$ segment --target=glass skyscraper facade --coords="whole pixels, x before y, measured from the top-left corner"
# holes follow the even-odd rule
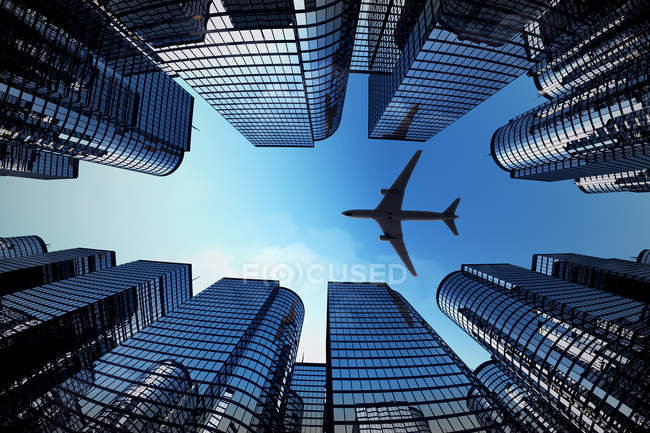
[[[531,45],[541,45],[545,55],[538,56],[530,72],[540,93],[551,100],[513,119],[494,133],[491,144],[491,152],[496,163],[514,178],[547,181],[573,179],[582,191],[588,193],[615,192],[650,192],[647,170],[650,166],[650,154],[647,147],[649,111],[648,62],[650,24],[645,16],[650,6],[647,0],[621,0],[589,5],[580,20],[583,25],[549,16],[543,21],[571,31],[564,31],[564,36],[549,35],[544,38],[533,35],[526,35]]]
[[[11,431],[40,432],[55,431],[52,419],[70,423],[75,419],[74,408],[78,406],[78,392],[86,388],[80,378],[91,380],[94,375],[93,364],[98,358],[162,317],[172,312],[192,297],[190,265],[164,262],[138,261],[0,296],[0,350],[3,361],[3,373],[0,388],[0,426]],[[69,390],[68,395],[62,392],[63,388]]]
[[[528,385],[497,361],[491,360],[483,363],[474,370],[474,374],[483,388],[470,388],[470,396],[478,389],[482,392],[487,391],[492,400],[497,402],[501,410],[514,428],[510,430],[503,430],[503,432],[509,431],[527,433],[579,433],[578,429],[567,419],[540,396],[533,391],[528,389]],[[482,404],[479,397],[477,403]]]
[[[439,308],[486,349],[510,372],[527,384],[528,388],[570,419],[577,428],[585,432],[621,432],[644,431],[650,428],[650,381],[650,364],[648,360],[648,336],[650,332],[650,313],[648,304],[598,289],[587,287],[508,264],[462,265],[461,270],[448,275],[440,284],[437,294]]]
[[[579,17],[599,7],[579,1],[496,0],[478,3],[466,0],[303,0],[197,0],[175,4],[160,0],[140,2],[107,0],[101,3],[125,26],[143,40],[168,72],[178,75],[191,86],[255,146],[307,146],[332,135],[339,126],[349,71],[369,74],[369,138],[425,141],[532,67],[533,61],[540,52],[546,54],[549,34],[560,39],[565,33],[551,19],[561,17],[572,27],[587,28]],[[640,44],[641,35],[636,32],[636,42]]]
[[[584,286],[603,290],[646,303],[650,303],[650,267],[643,263],[611,258],[602,258],[570,253],[562,254],[534,254],[532,261],[532,270]]]
[[[102,7],[84,0],[57,0],[46,2],[27,0],[7,0],[0,3],[3,28],[0,43],[3,49],[0,71],[0,98],[2,102],[0,113],[0,175],[11,175],[44,179],[73,178],[77,176],[77,158],[151,174],[165,175],[174,171],[182,161],[184,152],[189,151],[193,98],[157,66],[155,53]]]
[[[56,179],[74,179],[78,177],[78,167],[79,161],[69,156],[41,151],[28,145],[13,144],[9,146],[0,145],[0,176],[10,176],[49,180]]]
[[[479,393],[468,396],[469,390],[476,382],[471,371],[455,354],[406,300],[384,283],[346,283],[330,282],[328,286],[327,345],[327,382],[325,430],[332,433],[391,432],[458,432],[487,430],[503,426],[505,422],[494,404],[477,408],[469,399],[489,399],[488,395]],[[486,426],[483,420],[491,420]]]
[[[37,286],[54,282],[115,266],[115,255],[113,251],[79,248],[63,250],[34,255],[0,259],[0,295],[6,294]]]
[[[294,403],[289,387],[305,310],[300,299],[294,292],[279,286],[277,281],[223,278],[173,311],[127,340],[97,361],[89,374],[78,375],[56,388],[59,395],[76,397],[76,403],[66,409],[72,416],[48,418],[48,422],[54,431],[87,432],[111,431],[156,432],[222,431],[227,432],[279,432],[284,422],[284,412]]]
[[[313,146],[313,141],[325,139],[335,132],[340,122],[349,69],[358,6],[358,2],[351,0],[305,0],[300,7],[292,0],[259,1],[225,0],[185,2],[186,12],[180,6],[169,15],[184,18],[172,20],[178,27],[172,30],[162,29],[160,22],[165,20],[157,13],[170,14],[169,10],[163,11],[163,1],[131,2],[107,2],[107,7],[116,13],[137,34],[152,45],[167,70],[176,74],[191,86],[245,137],[256,146]],[[167,38],[169,33],[180,34],[184,37]],[[192,25],[200,27],[191,31]]]
[[[161,175],[175,170],[189,146],[192,98],[158,68],[183,79],[254,145],[307,147],[334,134],[340,122],[349,72],[369,74],[369,138],[426,141],[525,72],[532,76],[541,93],[554,100],[549,106],[530,113],[531,117],[551,116],[544,123],[580,121],[560,111],[585,106],[596,122],[607,122],[599,107],[603,100],[615,103],[622,98],[641,98],[620,104],[642,104],[647,56],[648,24],[642,17],[648,0],[619,0],[602,4],[580,0],[494,0],[479,2],[468,0],[198,0],[175,2],[160,0],[104,0],[92,3],[81,0],[58,0],[47,5],[28,0],[3,2],[3,13],[9,26],[4,36],[5,58],[11,60],[3,76],[5,99],[4,141],[0,141],[0,173],[47,179],[77,177],[79,158]],[[506,129],[493,142],[495,159],[516,177],[536,178],[553,170],[555,178],[577,177],[584,191],[626,190],[639,192],[648,189],[646,160],[635,147],[632,156],[644,163],[619,163],[630,156],[630,149],[600,156],[571,151],[573,171],[532,160],[509,165],[518,149],[540,139],[533,134],[511,143]],[[643,133],[643,113],[635,111],[631,135],[616,135],[618,130],[597,128],[596,135],[637,140]],[[37,72],[47,59],[62,71],[51,76]],[[616,124],[629,121],[625,108],[611,117]],[[82,19],[72,20],[58,12],[67,9]],[[520,126],[528,131],[535,126],[524,119]],[[617,173],[616,179],[599,178]]]
[[[650,188],[650,169],[645,170],[638,170],[612,173],[603,175],[583,177],[576,180],[576,184],[580,190],[586,193],[621,192],[647,192]]]
[[[47,253],[47,247],[44,241],[38,236],[33,235],[29,236],[5,237],[0,237],[0,260],[9,258],[13,258]]]
[[[324,433],[324,424],[325,402],[326,401],[327,367],[325,363],[309,363],[301,362],[295,364],[293,370],[290,388],[292,392],[296,394],[298,403],[294,406],[299,410],[297,414],[287,412],[286,418],[287,432],[312,433]]]
[[[545,9],[546,2],[510,1],[479,2],[460,0],[433,0],[421,1],[405,0],[392,2],[376,1],[368,2],[366,17],[359,23],[369,30],[358,38],[356,47],[367,39],[369,60],[367,64],[371,71],[375,68],[386,73],[374,73],[369,78],[369,137],[405,140],[426,141],[529,69],[532,64],[527,53],[532,51],[521,37],[526,24],[538,17]]]

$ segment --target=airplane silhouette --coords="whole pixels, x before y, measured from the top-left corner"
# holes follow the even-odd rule
[[[456,198],[444,212],[414,211],[406,211],[401,209],[406,186],[413,170],[423,150],[418,150],[411,159],[393,184],[389,189],[380,189],[381,194],[385,196],[374,210],[349,210],[341,213],[347,217],[372,219],[376,221],[384,234],[378,238],[382,241],[389,241],[405,265],[414,277],[417,274],[406,249],[403,239],[401,220],[442,220],[448,227],[454,235],[459,236],[454,220],[458,217],[455,212],[461,198]]]

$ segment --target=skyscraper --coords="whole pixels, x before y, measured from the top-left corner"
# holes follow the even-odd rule
[[[648,304],[650,300],[650,267],[642,263],[612,258],[602,258],[570,253],[562,254],[534,254],[532,261],[532,270],[584,286],[603,290]]]
[[[44,241],[38,236],[33,235],[29,236],[7,237],[0,237],[0,260],[9,258],[13,258],[47,253],[47,247]]]
[[[648,62],[650,26],[644,13],[650,6],[647,0],[623,0],[614,2],[604,2],[598,7],[591,1],[585,19],[592,25],[575,27],[561,20],[547,18],[544,22],[572,29],[559,38],[555,35],[540,36],[528,35],[531,45],[542,45],[545,55],[538,57],[529,72],[541,94],[547,97],[550,101],[513,119],[494,133],[491,144],[491,152],[496,163],[514,178],[548,181],[574,179],[583,192],[592,193],[629,191],[634,192],[650,192],[647,170],[650,166],[650,153],[647,148],[648,112]]]
[[[594,176],[642,170],[650,166],[650,157],[642,137],[646,122],[647,108],[644,102],[648,97],[648,80],[643,63],[630,70],[600,78],[597,83],[579,88],[568,96],[533,109],[519,116],[497,130],[492,139],[492,155],[502,169],[509,170],[513,178],[549,181],[576,178],[580,178],[579,183],[587,186]],[[625,181],[609,180],[625,190]],[[631,187],[635,183],[630,179]],[[594,188],[589,192],[598,192]]]
[[[11,175],[44,179],[73,178],[77,176],[77,158],[151,174],[165,175],[174,171],[182,161],[184,152],[189,150],[193,98],[157,66],[155,54],[121,23],[96,4],[82,0],[58,0],[46,2],[18,0],[1,2],[0,13],[3,19],[3,29],[0,43],[3,47],[0,71],[0,97],[3,101],[0,113],[0,175]]]
[[[0,295],[6,294],[54,282],[108,268],[115,265],[115,253],[111,251],[82,248],[75,248],[66,250],[57,251],[34,255],[8,258],[0,260]]]
[[[483,393],[487,390],[487,394],[498,404],[501,410],[516,429],[524,433],[578,433],[579,431],[568,419],[534,391],[528,389],[526,383],[507,370],[507,368],[497,361],[491,360],[483,363],[474,370],[474,375],[483,388],[470,388],[470,397],[476,391]],[[480,396],[475,403],[481,404]]]
[[[367,67],[372,73],[369,78],[369,137],[405,140],[426,141],[529,69],[532,63],[527,53],[531,51],[520,36],[528,23],[538,17],[545,9],[545,2],[533,2],[522,0],[495,1],[479,3],[465,0],[445,1],[438,0],[391,2],[367,0],[363,2],[359,26],[368,29],[362,37],[358,32],[355,50],[361,50],[364,42],[368,45],[366,52],[369,60],[361,62],[360,55],[354,56],[353,67]]]
[[[75,376],[76,384],[64,383],[55,390],[61,395],[73,395],[76,388],[87,389],[78,399],[78,404],[66,409],[74,416],[52,418],[47,421],[61,431],[79,432],[114,431],[163,432],[208,431],[241,432],[276,432],[283,426],[284,414],[290,395],[288,391],[291,369],[294,362],[304,314],[302,302],[294,292],[279,286],[277,281],[229,279],[224,278],[198,294],[194,298],[124,342],[96,362],[91,374]]]
[[[41,151],[28,145],[15,144],[9,145],[0,144],[0,176],[9,176],[51,180],[52,179],[74,179],[78,177],[78,160],[66,155],[64,155]]]
[[[650,188],[650,169],[645,170],[639,170],[619,172],[609,174],[594,176],[583,177],[576,180],[576,184],[580,190],[586,193],[623,192],[647,192]]]
[[[325,424],[326,432],[339,433],[410,431],[419,433],[475,431],[500,427],[505,422],[495,405],[472,410],[467,392],[476,382],[471,371],[455,354],[406,300],[384,283],[347,283],[329,282],[328,287],[327,351],[327,386]],[[479,393],[470,398],[490,399],[487,395]],[[481,423],[486,417],[493,420],[488,426]]]
[[[118,15],[127,26],[152,45],[167,69],[178,75],[191,86],[245,137],[256,146],[313,146],[314,141],[325,139],[335,132],[340,122],[348,74],[358,7],[358,2],[351,0],[305,0],[302,8],[287,0],[261,1],[225,0],[185,2],[188,11],[177,9],[163,11],[163,1],[134,2],[106,2],[109,9]],[[179,24],[171,33],[182,34],[168,39],[160,24],[165,20]],[[193,24],[198,28],[187,32]]]
[[[650,330],[650,312],[647,304],[597,289],[582,286],[547,275],[507,264],[463,265],[460,271],[449,274],[440,284],[437,294],[437,302],[441,310],[491,353],[493,357],[557,410],[569,417],[577,428],[585,432],[632,432],[650,428],[650,381],[650,366],[647,355]]]
[[[0,387],[0,426],[18,431],[54,431],[49,420],[55,418],[63,422],[70,421],[74,407],[78,404],[78,391],[87,388],[79,384],[80,377],[90,381],[93,376],[93,363],[101,356],[162,317],[172,312],[191,297],[191,267],[184,264],[142,261],[138,261],[0,296],[0,350],[3,361],[3,377]],[[66,395],[58,391],[62,386],[72,391]]]
[[[102,4],[110,10],[116,18],[131,30],[137,33],[153,47],[162,47],[203,41],[207,32],[208,13],[211,0],[195,0],[180,2],[173,2],[157,0],[102,0]]]
[[[323,433],[324,429],[324,416],[326,395],[327,371],[327,366],[323,363],[309,363],[301,362],[294,365],[290,387],[291,391],[295,393],[300,400],[300,413],[294,417],[291,413],[287,412],[285,424],[290,424],[286,427],[288,432],[296,431],[302,433]],[[299,424],[295,422],[299,420]],[[295,424],[299,425],[295,428]]]
[[[72,127],[31,101],[30,96],[45,97],[30,89],[26,99],[7,90],[13,111],[6,122],[8,134],[31,141],[33,125],[42,125],[34,139],[40,145],[20,146],[20,139],[3,146],[0,173],[41,178],[76,178],[78,157],[159,174],[169,174],[178,164],[184,150],[188,150],[191,99],[158,68],[182,78],[254,145],[307,147],[334,134],[340,122],[349,72],[369,74],[369,138],[426,141],[519,76],[528,71],[544,95],[556,98],[613,74],[632,76],[626,72],[629,63],[645,62],[647,51],[647,24],[640,17],[646,0],[622,0],[605,5],[579,0],[544,1],[524,0],[492,0],[478,3],[471,0],[303,0],[195,0],[177,3],[161,0],[102,0],[91,5],[83,0],[57,0],[55,9],[24,0],[21,7],[10,1],[4,9],[8,19],[15,21],[5,38],[6,56],[30,66],[26,72],[9,71],[20,94],[23,75],[29,75],[37,88],[42,80],[66,98],[86,103],[84,114],[100,112],[101,123],[85,120],[90,129],[79,134],[56,135],[57,127]],[[60,77],[45,77],[32,70],[44,61],[17,42],[23,39],[62,66]],[[137,134],[144,128],[144,145],[134,151],[142,154],[114,160],[109,153],[133,153],[114,135]],[[107,80],[115,83],[106,106],[98,107],[82,94]],[[56,9],[74,8],[84,24],[62,18]],[[64,39],[48,40],[41,33],[48,25],[64,32]],[[108,148],[90,146],[98,133],[110,138]],[[648,186],[646,177],[640,186],[617,182],[618,188],[639,191]],[[104,59],[107,67],[88,61],[86,50]],[[83,45],[81,52],[62,49],[56,44]],[[617,173],[634,172],[635,180],[644,173],[624,165]],[[145,91],[153,79],[157,88],[154,96]],[[591,186],[593,175],[585,174],[581,182]],[[89,27],[101,29],[97,35],[88,36]],[[21,113],[33,110],[28,122]],[[136,120],[146,110],[147,121]],[[610,186],[593,187],[594,191],[616,187]],[[27,32],[32,22],[41,23]],[[53,104],[67,107],[57,99]]]
[[[637,258],[637,263],[647,264],[646,265],[650,264],[650,249],[643,249],[639,254]]]
[[[559,40],[565,33],[551,19],[565,19],[567,26],[586,28],[584,15],[597,7],[586,2],[565,1],[499,0],[478,3],[466,0],[443,1],[389,0],[306,0],[302,2],[283,0],[200,0],[174,5],[159,0],[145,1],[102,2],[121,22],[149,44],[168,71],[178,74],[250,141],[257,146],[309,146],[332,135],[339,125],[349,71],[369,74],[369,138],[425,141],[529,69],[537,55],[546,52],[549,33]],[[523,36],[534,33],[534,26],[545,30],[533,42]]]

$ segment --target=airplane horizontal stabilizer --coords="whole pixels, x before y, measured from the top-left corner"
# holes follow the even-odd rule
[[[455,222],[455,220],[451,219],[443,219],[444,222],[452,232],[454,235],[458,236],[459,234],[456,227]]]

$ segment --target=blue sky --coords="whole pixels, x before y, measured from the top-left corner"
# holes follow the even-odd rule
[[[471,368],[488,358],[485,352],[436,308],[434,294],[441,279],[464,263],[510,263],[529,267],[533,252],[577,252],[606,257],[629,258],[650,245],[650,195],[626,193],[597,195],[584,195],[570,182],[545,183],[513,180],[495,165],[488,153],[492,132],[517,114],[542,102],[529,79],[523,76],[425,144],[367,139],[367,76],[354,75],[350,78],[342,122],[336,134],[311,149],[255,148],[201,99],[196,99],[192,149],[176,173],[162,178],[81,162],[77,181],[45,181],[0,177],[0,195],[3,204],[2,235],[40,234],[53,250],[81,246],[116,250],[119,264],[140,258],[192,262],[196,292],[224,276],[239,276],[281,278],[286,286],[299,293],[307,307],[299,358],[308,361],[325,361],[326,280],[331,266],[333,279],[351,279],[351,266],[382,279],[381,270],[400,263],[389,244],[378,240],[379,229],[374,222],[342,217],[341,210],[375,207],[380,199],[379,189],[389,187],[415,151],[424,150],[406,191],[404,208],[443,211],[455,197],[462,197],[458,212],[459,237],[454,237],[441,222],[408,222],[403,225],[406,244],[419,275],[392,286],[403,294]]]

